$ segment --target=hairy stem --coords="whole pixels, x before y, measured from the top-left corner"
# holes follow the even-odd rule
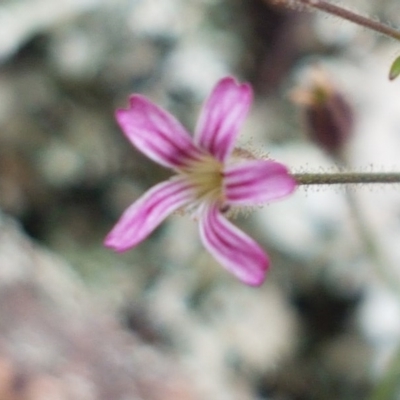
[[[292,174],[299,186],[300,185],[322,185],[339,184],[373,184],[377,183],[381,184],[388,183],[400,183],[400,173],[396,172],[378,172],[372,173],[340,172],[335,173],[296,173]]]
[[[308,7],[314,8],[327,13],[352,22],[356,24],[372,30],[379,33],[390,37],[396,40],[400,41],[400,31],[382,23],[363,16],[344,8],[326,1],[322,0],[295,0],[294,3],[301,4]],[[285,0],[283,3],[285,4]]]

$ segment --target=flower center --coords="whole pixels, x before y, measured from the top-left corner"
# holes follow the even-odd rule
[[[183,173],[193,185],[196,191],[196,196],[199,200],[206,196],[210,196],[215,199],[221,197],[223,186],[223,164],[210,155],[206,155],[200,160],[193,161],[189,166],[184,168]]]

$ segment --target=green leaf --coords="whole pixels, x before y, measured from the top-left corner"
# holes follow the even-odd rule
[[[400,74],[400,56],[398,56],[394,61],[390,69],[389,76],[389,80],[393,80],[397,78]]]

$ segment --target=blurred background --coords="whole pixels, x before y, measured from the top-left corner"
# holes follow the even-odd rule
[[[220,77],[231,75],[254,85],[255,101],[240,138],[240,146],[287,164],[295,172],[335,172],[344,168],[360,171],[400,171],[400,82],[387,80],[390,64],[400,52],[399,43],[317,12],[289,9],[260,0],[0,0],[0,400],[159,400],[215,399],[219,400],[400,399],[400,186],[298,188],[294,196],[235,219],[235,223],[259,241],[271,256],[272,266],[265,284],[257,289],[245,287],[223,269],[201,247],[195,223],[186,216],[172,215],[145,243],[122,255],[103,248],[102,241],[125,208],[149,188],[171,174],[148,160],[128,143],[114,121],[114,109],[126,106],[130,93],[142,93],[171,112],[192,132],[202,103]],[[399,27],[400,7],[397,0],[347,0],[343,5]]]

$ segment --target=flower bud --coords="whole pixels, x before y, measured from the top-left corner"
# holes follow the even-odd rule
[[[329,79],[326,73],[319,69],[315,69],[311,72],[309,83],[306,87],[295,89],[292,93],[291,97],[293,101],[303,106],[305,118],[307,133],[310,139],[334,158],[340,159],[345,146],[352,134],[354,123],[354,118],[351,106],[345,97],[335,86]]]

